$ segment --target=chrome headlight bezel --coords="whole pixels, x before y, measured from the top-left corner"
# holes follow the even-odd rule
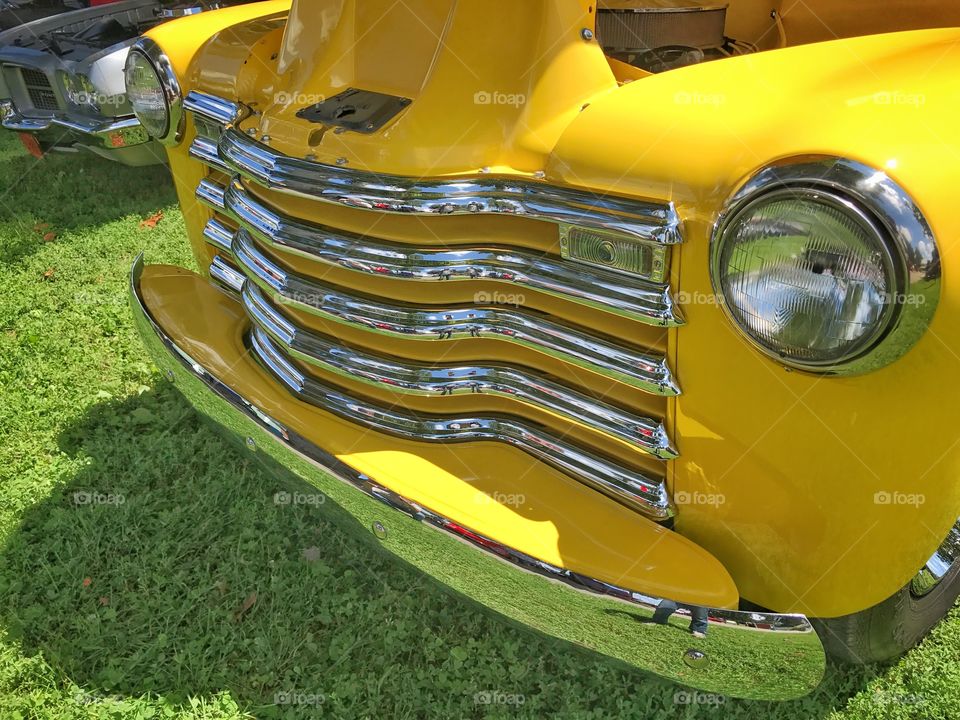
[[[158,79],[167,106],[167,123],[165,132],[160,136],[154,138],[164,145],[174,145],[180,142],[183,136],[184,125],[183,98],[181,88],[175,72],[169,59],[160,46],[149,37],[142,36],[134,43],[129,52],[127,63],[131,62],[129,57],[136,53],[143,57],[152,68]],[[127,100],[133,108],[128,92]],[[124,71],[126,76],[126,64]]]
[[[884,172],[847,159],[818,157],[788,160],[766,168],[751,178],[726,204],[713,229],[710,248],[710,274],[714,292],[731,324],[760,352],[787,367],[817,374],[838,375],[856,375],[879,369],[894,362],[908,352],[926,332],[936,311],[940,296],[940,255],[933,232],[914,200]],[[745,212],[774,193],[787,193],[840,208],[852,218],[874,229],[883,242],[896,282],[883,318],[873,334],[850,355],[830,362],[806,362],[783,356],[765,345],[742,324],[728,305],[721,279],[721,264],[727,232]]]

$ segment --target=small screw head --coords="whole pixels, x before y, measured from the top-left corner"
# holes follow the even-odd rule
[[[536,171],[534,174],[534,178],[541,180],[545,178],[547,176],[546,175],[545,171],[539,170],[541,171]]]
[[[684,654],[683,659],[684,663],[689,667],[696,669],[705,669],[709,664],[709,658],[704,652],[694,649],[688,649]]]
[[[336,165],[341,166],[348,164],[348,160],[344,157],[341,157],[336,159]]]
[[[387,534],[387,530],[383,523],[379,521],[375,521],[372,525],[372,530],[376,537],[382,540],[386,538]]]
[[[267,135],[263,135],[261,139],[261,142],[265,143],[269,143],[271,140],[271,136]]]
[[[309,161],[314,161],[317,159],[317,155],[313,153],[307,153],[309,154],[305,155],[305,159]]]
[[[246,130],[246,132],[249,136],[253,136],[257,135],[258,131],[258,129],[254,127],[251,127]]]
[[[251,437],[247,437],[245,441],[246,446],[251,450],[255,450],[256,448],[256,444],[255,440]]]
[[[594,39],[594,33],[591,29],[587,28],[583,28],[581,31],[581,36],[585,41],[589,42]]]

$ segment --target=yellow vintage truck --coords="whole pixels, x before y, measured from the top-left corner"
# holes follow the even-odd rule
[[[161,25],[138,40],[126,63],[127,92],[142,126],[166,147],[199,272],[136,261],[131,274],[132,311],[150,354],[193,405],[258,458],[317,485],[366,537],[455,592],[537,631],[688,686],[737,697],[787,700],[818,686],[829,656],[855,662],[887,661],[911,648],[948,611],[960,591],[960,383],[960,217],[955,196],[960,168],[960,5],[946,0],[731,0],[730,5],[676,0],[276,0],[207,13]]]

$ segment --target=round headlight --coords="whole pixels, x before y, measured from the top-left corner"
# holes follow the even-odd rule
[[[727,314],[754,345],[785,364],[813,372],[857,372],[881,366],[902,355],[924,330],[939,297],[939,261],[931,232],[912,202],[883,174],[839,160],[837,166],[815,165],[821,175],[810,175],[811,166],[767,172],[738,194],[716,228],[712,250],[712,279]],[[912,312],[922,321],[900,333],[890,352],[884,353],[868,362],[861,362],[902,325],[904,312]],[[824,181],[832,171],[837,177]]]
[[[164,143],[171,144],[179,140],[181,129],[180,122],[181,94],[179,84],[167,58],[153,40],[142,36],[127,55],[125,67],[125,78],[127,99],[134,113],[148,134]]]
[[[158,74],[148,59],[139,52],[131,51],[128,55],[125,68],[126,93],[133,111],[149,135],[158,138],[163,137],[168,133],[170,115],[169,108],[162,84]]]
[[[787,189],[766,194],[741,209],[725,227],[717,262],[718,281],[727,309],[741,328],[766,350],[781,359],[803,365],[833,365],[856,356],[871,345],[889,327],[896,306],[891,300],[901,290],[894,260],[881,232],[862,211],[846,200],[809,191]]]

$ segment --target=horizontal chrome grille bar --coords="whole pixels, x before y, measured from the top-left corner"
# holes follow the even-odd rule
[[[283,155],[228,125],[222,133],[218,145],[220,159],[243,176],[270,188],[348,206],[390,213],[436,215],[465,214],[490,214],[517,215],[613,232],[658,244],[675,244],[682,241],[681,223],[673,204],[634,200],[595,193],[588,190],[552,186],[537,180],[483,174],[450,178],[428,179],[391,175],[324,164]]]
[[[556,260],[527,251],[495,246],[446,249],[415,247],[375,239],[302,222],[276,213],[249,194],[240,181],[233,179],[223,194],[225,212],[259,240],[272,248],[362,273],[411,281],[492,280],[534,290],[650,324],[662,326],[678,326],[682,320],[666,286],[633,280],[621,274]],[[202,181],[203,196],[214,194],[205,185]]]
[[[442,399],[446,395],[481,394],[508,398],[527,405],[552,412],[572,423],[581,421],[597,431],[624,442],[641,451],[665,460],[677,458],[661,422],[649,418],[637,416],[536,375],[506,366],[483,366],[427,365],[368,354],[346,347],[327,337],[298,328],[275,309],[255,286],[246,282],[242,292],[243,304],[254,325],[278,345],[286,356],[344,377],[404,394]]]
[[[590,452],[519,421],[499,418],[450,418],[434,416],[412,416],[356,399],[301,373],[278,349],[266,334],[254,327],[249,336],[252,354],[292,393],[304,401],[364,426],[418,441],[441,442],[493,441],[509,443],[556,467],[574,478],[643,513],[660,520],[670,518],[673,513],[665,484],[616,465]]]
[[[223,212],[225,205],[224,195],[225,189],[220,185],[206,178],[201,180],[195,192],[197,199],[213,209]]]
[[[197,136],[191,144],[189,151],[190,156],[209,166],[226,173],[231,173],[230,168],[224,163],[220,159],[217,153],[217,146],[216,141],[202,136]]]
[[[203,233],[205,239],[219,250],[227,254],[232,253],[232,244],[234,231],[225,225],[217,218],[213,218],[207,222],[204,228]]]
[[[218,255],[214,259],[210,266],[210,276],[225,289],[238,296],[241,292],[244,284],[246,280],[244,275],[238,271]]]
[[[669,396],[678,395],[680,391],[663,356],[639,353],[588,335],[572,327],[552,321],[526,310],[511,310],[478,306],[453,308],[403,307],[383,303],[377,300],[350,295],[321,281],[287,272],[259,251],[249,236],[241,232],[233,237],[232,254],[240,268],[251,281],[279,303],[333,321],[394,337],[424,341],[446,341],[464,338],[492,338],[530,348],[614,380],[658,395]]]
[[[225,125],[235,122],[241,114],[241,105],[213,95],[192,91],[187,94],[182,105],[186,111],[194,113],[221,125]]]

